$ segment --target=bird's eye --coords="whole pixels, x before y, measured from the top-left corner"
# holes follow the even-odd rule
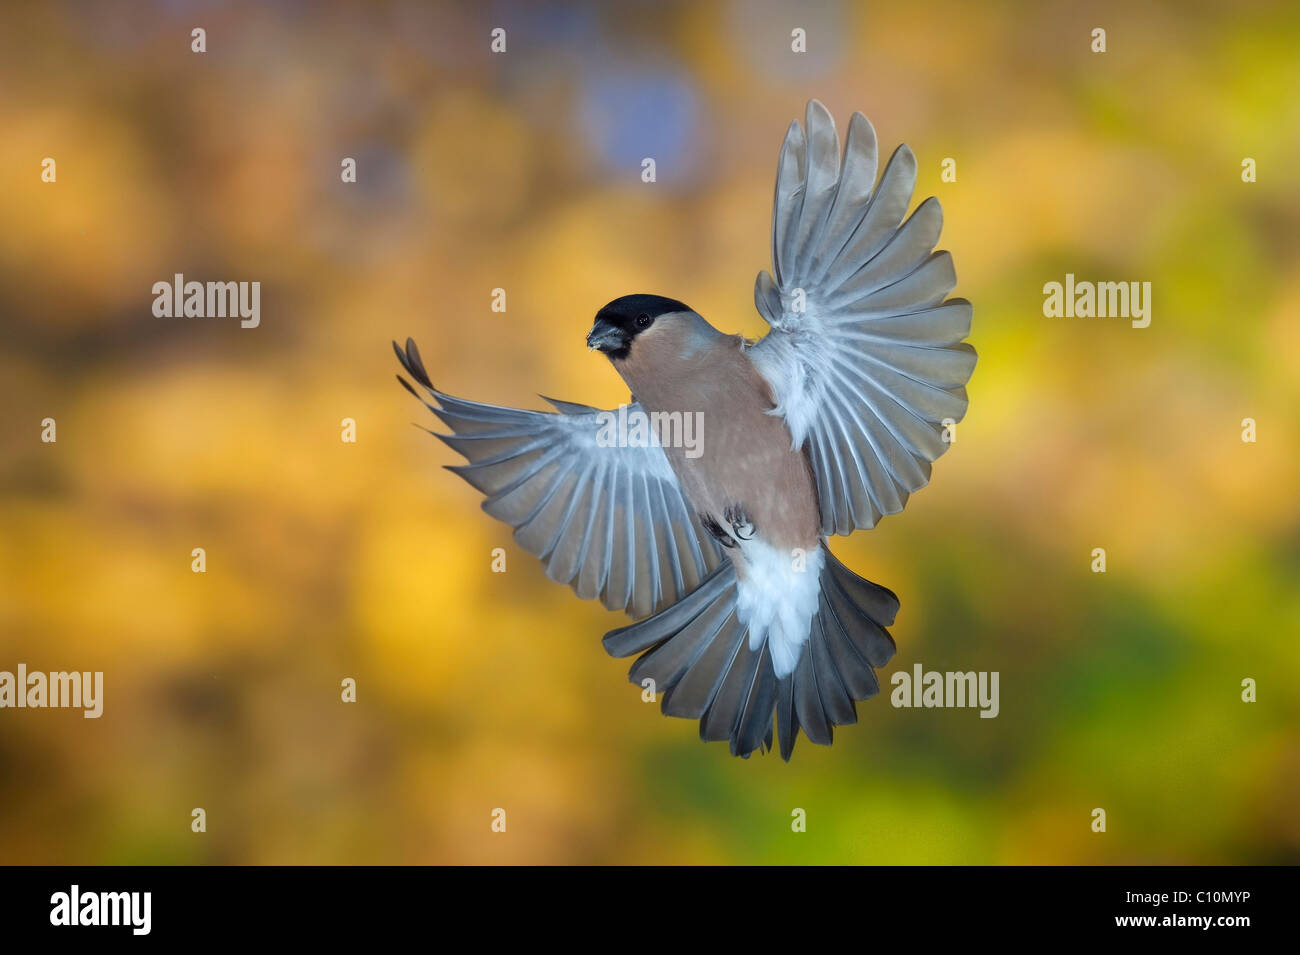
[[[638,329],[643,329],[648,327],[653,321],[651,317],[646,313],[640,313],[636,318],[636,325]]]

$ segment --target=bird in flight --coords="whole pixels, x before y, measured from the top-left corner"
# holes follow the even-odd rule
[[[615,413],[548,398],[556,412],[518,410],[454,398],[432,385],[413,340],[394,348],[406,372],[427,394],[398,377],[451,431],[439,436],[468,462],[449,468],[485,495],[484,511],[512,526],[517,543],[543,560],[548,577],[635,619],[603,637],[604,648],[615,657],[638,655],[628,678],[659,696],[664,714],[698,720],[702,740],[727,741],[734,756],[772,749],[774,732],[783,758],[789,761],[800,728],[813,743],[829,745],[834,727],[857,722],[856,703],[879,693],[876,672],[896,651],[889,631],[900,605],[894,593],[853,573],[830,552],[828,538],[871,527],[928,483],[932,463],[948,448],[948,428],[964,416],[976,352],[968,343],[972,305],[948,296],[957,284],[950,254],[934,250],[943,222],[938,201],[929,197],[906,218],[918,167],[907,145],[898,146],[877,182],[876,132],[862,113],[852,115],[843,152],[829,111],[815,99],[788,130],[778,161],[772,224],[773,273],[759,272],[754,302],[771,330],[757,342],[724,333],[680,300],[649,294],[624,295],[598,310],[586,344],[604,354],[632,391],[633,403]],[[612,424],[648,420],[650,428],[611,440]],[[682,441],[682,421],[699,423],[694,442]]]

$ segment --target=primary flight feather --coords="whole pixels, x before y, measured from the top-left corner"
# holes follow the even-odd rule
[[[813,743],[831,744],[834,726],[856,722],[856,703],[879,692],[876,672],[896,649],[888,630],[900,606],[894,593],[853,573],[830,553],[826,537],[874,526],[881,516],[902,511],[910,494],[928,483],[932,463],[947,449],[944,427],[963,418],[976,354],[968,343],[971,303],[947,297],[957,284],[950,255],[934,251],[942,223],[938,201],[930,197],[904,221],[915,183],[916,161],[905,145],[895,150],[877,184],[877,143],[872,125],[858,112],[850,121],[843,155],[830,113],[816,100],[808,104],[805,127],[792,122],[780,154],[773,207],[772,271],[758,274],[754,302],[772,330],[755,344],[720,332],[681,301],[656,295],[625,295],[600,309],[586,343],[605,354],[636,397],[621,417],[582,405],[552,400],[556,413],[509,409],[454,398],[433,387],[413,341],[395,349],[404,368],[427,395],[400,379],[452,431],[440,437],[467,460],[454,470],[485,495],[484,510],[513,527],[516,542],[543,560],[548,576],[639,620],[605,635],[604,646],[613,656],[639,655],[628,675],[635,684],[651,679],[666,714],[699,720],[702,739],[729,741],[731,753],[746,757],[777,742],[788,761],[800,728]],[[651,421],[641,440],[610,440],[611,421]],[[701,423],[694,446],[679,440],[681,421]]]

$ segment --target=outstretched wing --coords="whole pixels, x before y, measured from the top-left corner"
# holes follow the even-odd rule
[[[772,254],[775,277],[760,272],[755,287],[756,306],[773,329],[750,349],[751,358],[768,383],[796,444],[807,448],[817,480],[823,532],[845,534],[875,525],[882,515],[901,512],[910,494],[928,483],[932,464],[948,447],[943,427],[964,417],[968,402],[965,386],[975,368],[976,352],[962,340],[969,334],[972,309],[965,299],[944,300],[957,284],[950,254],[934,250],[943,219],[937,199],[929,197],[903,222],[915,183],[917,162],[906,144],[897,148],[876,185],[877,147],[875,132],[863,114],[852,115],[842,162],[834,122],[824,106],[814,99],[807,107],[807,135],[796,120],[789,129],[780,155],[773,210]]]
[[[672,604],[690,592],[725,559],[719,546],[709,537],[683,495],[661,445],[624,446],[600,439],[602,423],[598,409],[549,399],[559,413],[518,410],[462,400],[439,392],[430,382],[414,342],[408,339],[405,351],[393,343],[403,367],[437,403],[432,405],[399,375],[398,380],[454,432],[435,435],[467,459],[467,464],[449,468],[487,496],[482,509],[513,527],[516,542],[542,559],[550,579],[571,585],[581,598],[599,597],[606,607],[641,617]]]

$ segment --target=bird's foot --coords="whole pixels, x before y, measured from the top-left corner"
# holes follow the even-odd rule
[[[731,526],[733,535],[739,540],[747,541],[753,539],[755,531],[752,521],[745,510],[741,505],[732,504],[724,510],[724,518]]]
[[[736,542],[732,536],[710,515],[704,512],[700,512],[699,517],[704,528],[721,546],[728,548],[735,548]]]

